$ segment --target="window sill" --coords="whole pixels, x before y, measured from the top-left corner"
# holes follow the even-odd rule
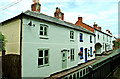
[[[74,60],[71,60],[72,63]]]
[[[48,37],[46,36],[41,36],[38,38],[43,39],[48,39]]]
[[[83,42],[83,40],[80,40],[80,42]]]
[[[91,41],[90,43],[92,43]]]
[[[74,39],[70,39],[71,42],[74,42]]]
[[[49,66],[49,64],[45,64],[47,65],[38,65],[38,68]]]

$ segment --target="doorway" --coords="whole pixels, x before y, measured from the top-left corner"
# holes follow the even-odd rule
[[[68,68],[67,67],[67,51],[63,51],[62,54],[62,69]]]
[[[85,48],[85,62],[87,62],[87,48]]]

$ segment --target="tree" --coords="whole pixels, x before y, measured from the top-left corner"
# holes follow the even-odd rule
[[[112,46],[116,49],[120,47],[120,41],[118,40],[114,40],[113,43],[114,45]]]
[[[0,51],[5,51],[6,42],[7,42],[6,38],[0,31]]]

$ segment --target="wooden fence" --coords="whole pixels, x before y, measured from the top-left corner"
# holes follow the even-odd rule
[[[20,55],[12,54],[8,54],[10,55],[6,55],[2,56],[2,78],[5,79],[20,79],[21,70],[20,65]]]

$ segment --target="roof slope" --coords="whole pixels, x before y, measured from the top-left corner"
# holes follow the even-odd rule
[[[95,34],[90,31],[80,26],[77,26],[71,23],[66,22],[62,20],[57,19],[59,18],[49,16],[41,13],[34,12],[27,10],[29,11],[24,12],[25,15],[31,16],[36,18],[45,20],[51,22],[59,24],[64,26],[67,27],[74,29],[79,30],[83,32],[84,32],[91,34]]]
[[[13,18],[8,19],[2,22],[2,24],[5,24],[7,22],[11,22],[11,20],[18,18],[20,18],[22,16],[27,16],[39,19],[43,20],[54,23],[61,25],[65,27],[71,28],[76,30],[90,34],[95,35],[95,34],[88,30],[80,26],[76,26],[76,25],[68,22],[62,21],[64,20],[59,20],[58,18],[46,15],[42,13],[33,12],[28,10],[26,11],[25,12],[13,17]]]

